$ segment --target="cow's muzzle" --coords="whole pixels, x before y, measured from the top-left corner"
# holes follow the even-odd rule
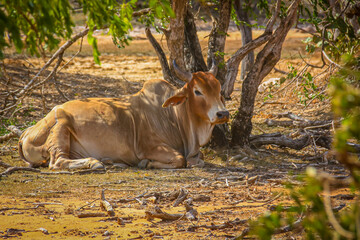
[[[217,119],[217,123],[220,124],[218,123],[223,123],[228,122],[229,118],[229,112],[227,111],[219,111],[216,113]]]

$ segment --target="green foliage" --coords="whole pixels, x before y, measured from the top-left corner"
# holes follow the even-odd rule
[[[330,92],[333,98],[332,102],[334,114],[344,118],[342,122],[341,128],[337,130],[335,145],[338,151],[345,153],[346,151],[350,150],[346,143],[348,139],[355,138],[359,143],[360,137],[360,91],[359,87],[360,81],[360,57],[356,58],[351,55],[344,55],[343,58],[345,65],[338,73],[337,75],[332,78],[331,83]]]
[[[320,174],[313,168],[308,168],[306,175],[298,179],[303,182],[302,187],[295,187],[289,183],[287,187],[289,189],[291,198],[294,202],[294,205],[290,207],[278,206],[273,212],[269,212],[251,223],[251,229],[250,233],[257,236],[260,239],[272,239],[272,235],[278,233],[280,228],[286,226],[292,228],[297,219],[301,222],[301,226],[305,231],[305,235],[307,239],[342,239],[332,226],[325,209],[325,204],[322,196],[323,188],[323,179],[319,176]],[[356,223],[355,219],[359,216],[360,210],[358,205],[356,204],[347,209],[341,211],[335,215],[343,228],[355,234],[360,229],[356,229]]]
[[[306,50],[310,53],[314,52],[316,48],[320,47],[336,61],[344,54],[350,54],[358,52],[360,48],[360,40],[359,33],[355,33],[354,28],[349,19],[345,13],[347,7],[358,2],[354,0],[346,1],[335,1],[334,4],[339,4],[340,12],[335,10],[336,7],[332,7],[330,4],[331,1],[321,0],[310,0],[310,4],[304,4],[300,6],[301,17],[299,18],[299,22],[304,24],[309,23],[315,26],[317,34],[314,34],[313,37],[309,38],[305,41],[307,45]]]
[[[233,4],[231,10],[231,16],[230,14],[231,19],[237,26],[244,25],[245,25],[252,28],[256,28],[265,29],[265,26],[261,25],[260,25],[256,22],[253,24],[248,23],[244,21],[242,21],[239,19],[238,18],[235,10]],[[249,11],[252,12],[251,8]]]
[[[147,27],[152,26],[156,29],[157,32],[161,32],[160,27],[166,29],[169,23],[170,18],[174,18],[175,17],[175,13],[173,11],[170,6],[170,2],[166,0],[150,0],[148,4],[149,5],[144,6],[153,10],[149,12],[148,13],[141,16],[138,20],[140,22],[146,25]]]
[[[17,51],[19,52],[26,48],[31,55],[38,55],[45,50],[52,50],[56,48],[60,42],[59,38],[69,38],[72,33],[72,28],[74,25],[70,16],[71,7],[68,0],[55,0],[51,1],[45,0],[6,0],[1,2],[2,5],[0,9],[0,58],[4,58],[4,48],[14,44]],[[22,33],[25,37],[21,37]]]
[[[258,20],[259,16],[264,16],[264,13],[267,19],[271,18],[272,14],[270,10],[269,3],[269,1],[267,1],[263,0],[254,2],[252,1],[247,0],[241,2],[243,11],[246,12],[250,19],[251,20],[255,20],[255,23],[253,24],[248,23],[239,19],[238,18],[235,10],[234,5],[232,5],[231,10],[231,16],[230,14],[231,19],[236,25],[241,26],[239,25],[244,25],[248,26],[252,28],[256,28],[265,29],[265,26],[263,25],[258,24]]]
[[[4,58],[4,48],[14,46],[19,53],[25,49],[32,55],[39,55],[57,48],[62,39],[68,39],[71,37],[74,24],[71,18],[72,7],[69,0],[3,0],[0,6],[0,58]],[[97,47],[97,41],[93,34],[96,29],[109,28],[109,33],[113,38],[114,44],[121,48],[129,44],[132,38],[128,35],[132,27],[133,12],[136,7],[137,0],[124,1],[108,0],[80,0],[76,2],[82,7],[83,14],[86,16],[86,24],[90,30],[87,38],[89,43],[93,48],[93,55],[96,63],[100,63],[99,57],[100,53]],[[167,22],[170,17],[176,17],[170,6],[170,2],[166,0],[148,0],[149,12],[147,22],[154,25],[156,18],[163,22]]]
[[[325,99],[325,95],[321,93],[316,85],[315,85],[313,77],[310,72],[306,72],[303,76],[302,83],[301,81],[300,87],[300,91],[297,92],[297,93],[300,103],[306,106],[308,102],[309,101],[317,98],[318,99],[321,101],[323,101]]]
[[[132,0],[126,3],[125,2],[121,4],[115,0],[81,0],[80,3],[83,9],[83,14],[88,17],[86,23],[90,30],[87,38],[89,44],[93,47],[93,51],[94,61],[98,64],[100,64],[100,60],[99,57],[100,53],[97,47],[97,39],[93,36],[93,32],[95,29],[99,29],[107,27],[109,28],[109,34],[112,36],[114,44],[119,47],[123,47],[128,44],[131,39],[128,35],[129,31],[132,30],[132,24],[131,24],[133,8],[135,7],[136,0]]]

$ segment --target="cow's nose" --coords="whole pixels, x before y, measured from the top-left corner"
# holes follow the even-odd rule
[[[218,119],[229,118],[229,112],[227,111],[220,111],[216,113],[216,114],[218,118]]]

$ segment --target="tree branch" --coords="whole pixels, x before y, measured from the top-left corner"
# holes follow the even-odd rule
[[[164,52],[159,44],[153,36],[149,28],[146,28],[145,31],[147,37],[150,42],[155,50],[156,53],[159,59],[161,66],[164,79],[171,83],[172,84],[177,87],[181,87],[186,84],[173,75],[169,67],[166,56]]]

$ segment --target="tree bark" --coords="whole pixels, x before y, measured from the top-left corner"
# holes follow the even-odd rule
[[[220,81],[221,85],[225,82],[226,66],[224,60],[224,54],[223,56],[225,45],[226,37],[230,20],[231,6],[231,0],[220,0],[219,9],[219,16],[214,18],[213,23],[213,27],[210,34],[208,44],[208,52],[207,63],[208,67],[211,67],[214,58],[219,67],[216,78]]]
[[[264,31],[266,32],[260,36],[239,49],[236,53],[232,55],[230,59],[229,58],[226,64],[227,68],[224,85],[223,83],[222,88],[222,92],[223,96],[227,99],[229,99],[231,94],[233,91],[234,85],[238,71],[239,65],[242,59],[250,52],[256,48],[267,42],[271,37],[271,32]]]
[[[203,71],[207,71],[207,67],[202,54],[201,47],[197,34],[196,26],[195,24],[194,17],[190,9],[187,9],[187,11],[185,17],[185,35],[184,54],[185,64],[187,71],[194,72]]]
[[[255,99],[259,85],[263,79],[273,68],[280,58],[283,43],[287,34],[291,27],[295,22],[297,14],[297,10],[300,0],[295,0],[288,9],[286,17],[282,19],[278,27],[267,43],[258,55],[257,55],[255,63],[243,83],[242,90],[241,103],[235,118],[232,123],[232,145],[241,145],[239,146],[249,145],[249,137],[252,130],[252,124],[251,120],[253,114]],[[274,22],[270,23],[274,25]]]
[[[184,42],[185,38],[184,33],[185,27],[184,23],[184,19],[187,7],[187,1],[181,0],[172,0],[172,8],[177,18],[170,18],[170,26],[169,30],[164,30],[165,35],[167,40],[167,44],[170,54],[169,60],[170,64],[170,68],[173,74],[174,73],[173,68],[172,62],[175,60],[177,64],[181,69],[185,69],[184,58]]]
[[[166,56],[163,50],[160,45],[153,36],[149,28],[146,28],[145,31],[146,35],[148,39],[152,45],[159,59],[160,64],[161,64],[163,76],[165,80],[166,80],[173,85],[177,87],[181,87],[186,84],[185,83],[177,78],[171,71],[169,66],[167,60]]]
[[[246,75],[250,70],[251,67],[254,63],[254,52],[252,51],[248,53],[248,55],[242,60],[241,69],[241,75],[239,79],[244,80]],[[241,33],[242,45],[243,46],[252,41],[253,40],[252,35],[252,28],[246,24],[242,23],[242,24],[238,26],[239,29]],[[250,19],[249,21],[248,13],[242,8],[241,3],[240,1],[235,1],[234,6],[237,16],[239,20],[248,24],[250,24]]]

